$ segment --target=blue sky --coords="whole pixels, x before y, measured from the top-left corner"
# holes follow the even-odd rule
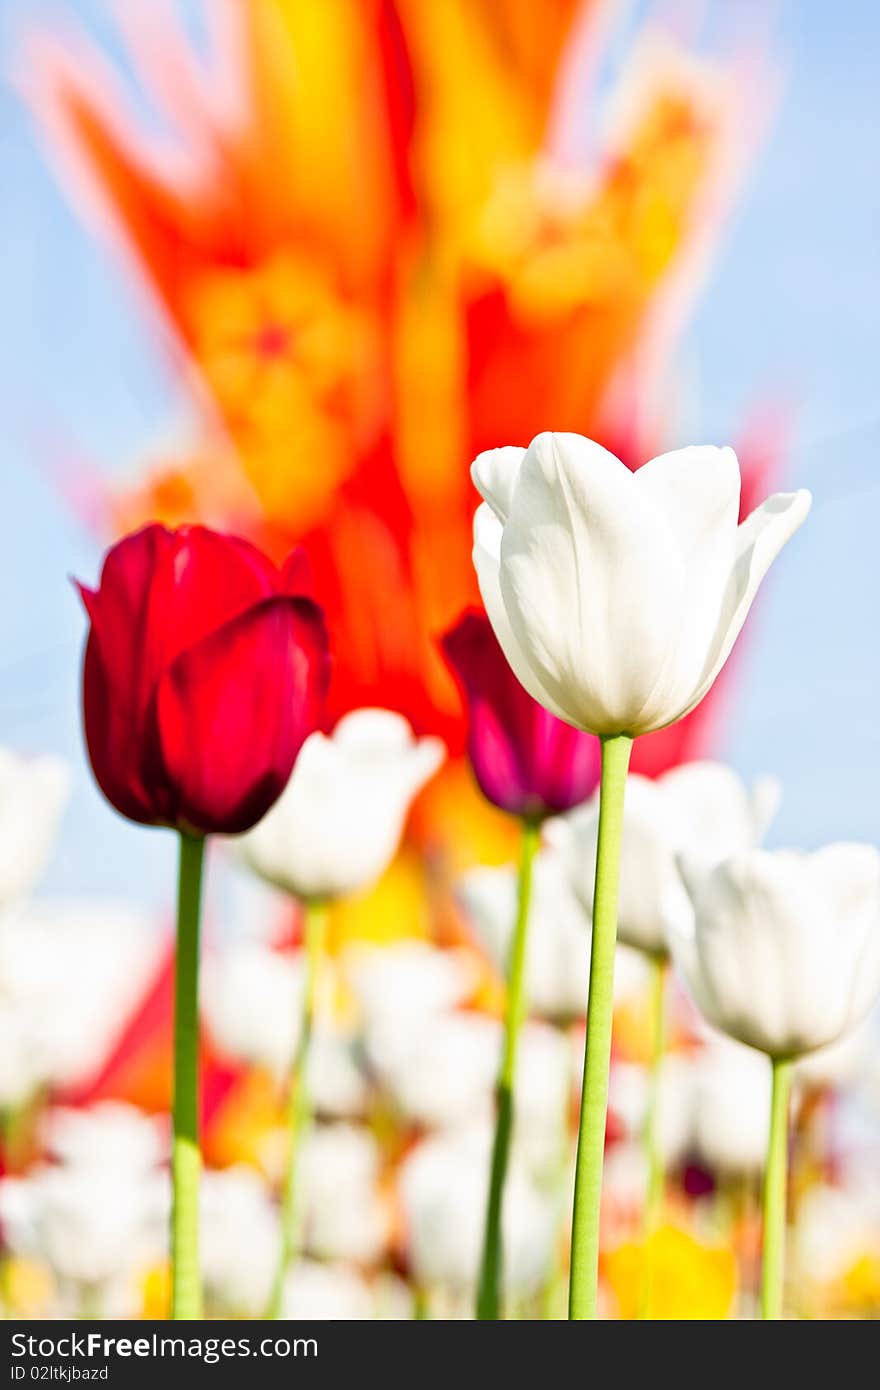
[[[700,438],[719,443],[733,437],[748,407],[774,390],[798,403],[798,426],[786,484],[809,486],[815,497],[812,518],[775,566],[751,626],[746,663],[724,753],[744,775],[770,770],[782,777],[785,791],[774,842],[809,846],[843,836],[880,841],[877,600],[880,589],[880,407],[877,376],[880,359],[880,95],[875,73],[880,10],[868,0],[833,7],[824,0],[791,0],[778,6],[775,47],[787,73],[782,106],[684,348],[686,368],[700,382]],[[185,405],[146,328],[142,308],[110,257],[84,234],[47,171],[23,108],[9,86],[0,89],[0,181],[5,193],[0,230],[0,419],[0,594],[0,740],[29,751],[52,749],[73,760],[77,787],[46,888],[54,892],[130,893],[153,905],[168,901],[173,837],[136,831],[111,814],[89,782],[79,735],[78,682],[83,622],[67,576],[94,577],[101,547],[59,496],[48,466],[63,445],[114,474],[131,468],[185,418]],[[0,0],[0,60],[7,75],[17,73],[16,33],[42,13],[75,10],[112,46],[106,6],[98,0]]]

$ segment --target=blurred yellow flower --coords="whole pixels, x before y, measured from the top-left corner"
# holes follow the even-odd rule
[[[166,1320],[169,1315],[170,1306],[171,1278],[170,1266],[167,1261],[148,1268],[141,1278],[140,1289],[141,1300],[140,1317],[146,1320]]]
[[[680,1227],[667,1225],[660,1228],[650,1240],[649,1249],[653,1268],[651,1300],[648,1315],[652,1320],[723,1320],[732,1313],[737,1285],[736,1261],[733,1251],[727,1246],[703,1243]],[[603,1257],[601,1270],[616,1301],[621,1319],[634,1319],[637,1315],[641,1285],[644,1254],[642,1244],[627,1241]]]
[[[4,1257],[0,1280],[3,1302],[7,1315],[25,1319],[30,1319],[44,1316],[52,1300],[55,1289],[54,1278],[48,1266],[41,1261],[21,1256]]]

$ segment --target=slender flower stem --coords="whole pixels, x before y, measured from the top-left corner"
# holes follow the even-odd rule
[[[290,1077],[288,1112],[289,1137],[281,1218],[281,1244],[278,1264],[267,1317],[274,1320],[281,1318],[285,1280],[294,1257],[298,1233],[299,1211],[297,1197],[297,1171],[301,1145],[311,1119],[311,1103],[307,1085],[307,1075],[314,1019],[318,967],[323,948],[327,914],[326,904],[319,900],[309,900],[304,905],[304,925],[306,969],[302,1027]]]
[[[649,1097],[643,1137],[647,1164],[648,1180],[643,1225],[642,1260],[638,1315],[640,1319],[649,1318],[652,1299],[653,1277],[653,1238],[658,1228],[662,1207],[664,1183],[663,1159],[659,1139],[661,1077],[666,1035],[665,1010],[666,960],[662,955],[650,956],[650,1008],[652,1032],[652,1047]]]
[[[496,1125],[493,1146],[484,1238],[477,1297],[477,1318],[481,1320],[498,1320],[502,1275],[502,1222],[503,1194],[508,1164],[513,1122],[513,1097],[518,1037],[526,1013],[525,968],[533,866],[540,835],[538,824],[527,819],[523,825],[518,887],[517,916],[509,954],[504,1045],[496,1089]]]
[[[172,1275],[172,1319],[193,1320],[202,1317],[202,1297],[199,1261],[199,1182],[202,1162],[199,1143],[198,1002],[199,934],[202,874],[205,840],[180,832],[175,1003],[172,1176],[173,1190],[171,1229]]]
[[[773,1058],[772,1063],[772,1094],[769,1138],[763,1197],[763,1256],[761,1302],[762,1319],[777,1320],[781,1317],[783,1293],[787,1185],[788,1141],[788,1120],[792,1073],[792,1061]]]
[[[616,941],[618,889],[625,791],[632,741],[627,735],[603,738],[599,821],[594,901],[585,1058],[577,1154],[572,1235],[569,1319],[582,1320],[596,1318],[600,1206],[611,1045],[614,961]]]

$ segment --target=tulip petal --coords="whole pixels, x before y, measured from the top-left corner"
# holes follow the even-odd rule
[[[155,769],[158,775],[145,780],[143,752],[147,735],[148,711],[139,704],[141,688],[136,682],[125,683],[105,660],[97,630],[93,624],[86,647],[83,671],[83,721],[89,761],[98,786],[117,811],[135,822],[150,824],[167,818],[171,793],[162,769]],[[138,646],[136,635],[131,642],[132,647]]]
[[[762,579],[785,544],[799,528],[808,515],[812,500],[810,493],[803,489],[791,494],[774,494],[762,504],[738,527],[736,541],[736,557],[722,605],[715,637],[705,670],[688,702],[673,718],[681,718],[698,704],[709,689],[726,661],[744,623]]]
[[[482,452],[474,461],[471,467],[471,476],[475,486],[502,523],[507,520],[521,465],[526,453],[524,448],[516,446],[505,446]]]
[[[140,823],[152,823],[164,814],[165,796],[164,779],[158,787],[144,780],[142,757],[155,681],[156,645],[151,635],[152,576],[169,563],[173,537],[165,528],[155,523],[123,539],[109,551],[103,564],[100,587],[96,591],[79,584],[78,588],[91,623],[83,667],[83,719],[90,764],[101,791],[120,813]]]
[[[674,534],[685,557],[705,549],[707,538],[726,526],[733,532],[737,526],[740,491],[740,469],[735,452],[729,447],[707,446],[686,447],[657,456],[638,469],[634,475],[636,486],[661,511]]]
[[[772,778],[762,779],[750,793],[734,771],[726,765],[706,760],[682,764],[661,775],[656,781],[664,792],[681,828],[679,843],[693,861],[699,860],[707,871],[727,857],[756,847],[768,825],[778,802],[778,783]],[[756,798],[760,790],[760,806],[756,809]]]
[[[286,785],[302,742],[319,721],[327,682],[326,637],[320,611],[306,598],[275,597],[264,600],[216,630],[177,657],[164,674],[158,686],[155,709],[157,745],[169,783],[175,787],[174,823],[202,832],[241,833],[264,815]]]
[[[379,760],[384,759],[386,753],[398,753],[416,745],[410,723],[403,715],[391,710],[369,707],[352,711],[341,718],[334,729],[332,742],[337,747],[354,753],[360,751]]]
[[[686,576],[674,534],[652,499],[620,461],[599,446],[574,434],[543,434],[534,439],[521,468],[501,546],[500,588],[509,623],[534,679],[552,696],[554,712],[597,735],[641,732],[634,722],[663,672],[677,632]]]
[[[855,1024],[871,1006],[880,987],[880,853],[874,846],[845,842],[830,845],[808,857],[807,862],[810,879],[817,897],[825,906],[827,929],[833,936],[833,948],[837,961],[837,973],[851,979],[851,992],[846,1004],[847,1026]]]
[[[507,615],[500,587],[500,562],[503,527],[489,505],[484,503],[477,510],[474,517],[474,538],[473,561],[483,602],[497,639],[514,674],[529,694],[543,706],[558,717],[570,723],[574,722],[537,677],[514,633]]]
[[[283,591],[280,572],[261,551],[247,541],[199,526],[185,526],[173,532],[170,562],[153,576],[153,631],[162,648],[159,657],[161,669],[213,631],[261,601]]]
[[[685,592],[676,639],[670,646],[665,665],[638,716],[638,726],[647,729],[660,727],[689,697],[704,668],[707,654],[711,647],[734,558],[740,495],[740,470],[734,450],[709,446],[693,446],[658,456],[636,471],[635,482],[644,496],[652,500],[672,532],[686,573]]]

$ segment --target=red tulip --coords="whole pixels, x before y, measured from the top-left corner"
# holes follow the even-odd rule
[[[597,787],[601,768],[599,739],[575,729],[548,712],[527,693],[513,673],[499,645],[486,615],[468,610],[441,640],[442,650],[461,687],[467,709],[469,757],[479,786],[488,800],[505,811],[532,819],[562,813],[586,800]]]
[[[120,541],[107,553],[97,591],[78,586],[91,622],[84,663],[83,694],[85,734],[92,768],[101,790],[116,809],[135,822],[173,826],[192,834],[244,832],[262,817],[286,785],[302,741],[320,722],[328,678],[327,642],[322,612],[303,592],[300,557],[295,553],[281,572],[250,543],[194,525],[174,531],[152,524]]]

